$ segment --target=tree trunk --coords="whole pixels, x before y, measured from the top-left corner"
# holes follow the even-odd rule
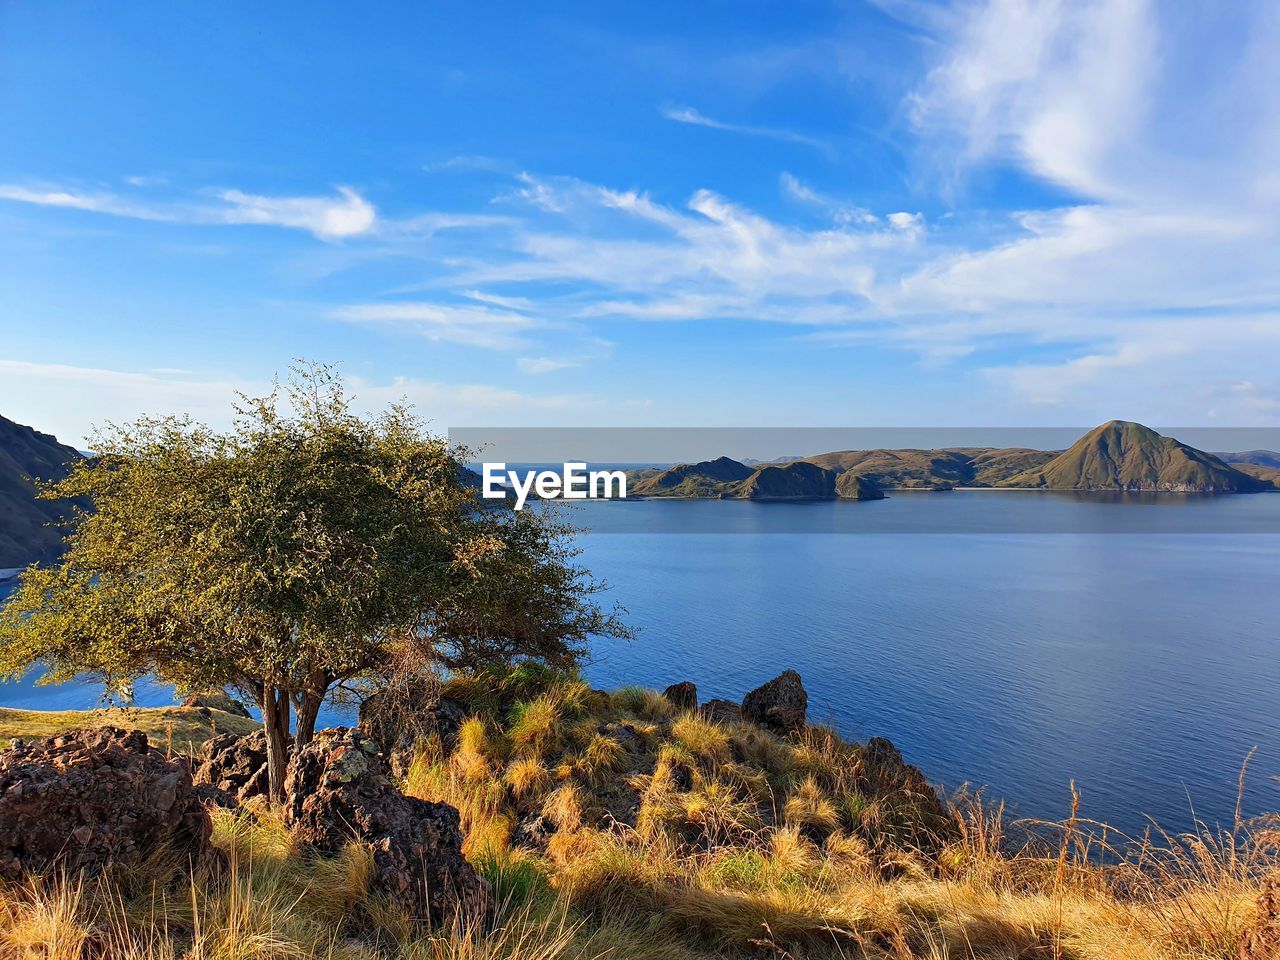
[[[269,798],[272,803],[283,803],[286,799],[284,786],[289,754],[290,703],[288,694],[264,682],[262,701],[263,722],[266,734],[269,787]]]
[[[294,748],[299,749],[312,741],[314,734],[319,710],[323,702],[323,697],[309,693],[304,693],[298,706]]]

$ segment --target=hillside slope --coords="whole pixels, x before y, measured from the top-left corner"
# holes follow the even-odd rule
[[[36,500],[36,489],[31,479],[54,480],[66,476],[68,463],[80,459],[82,455],[72,447],[60,443],[53,437],[0,416],[0,568],[21,567],[37,561],[46,562],[57,556],[61,546],[62,532],[49,524],[67,514],[67,503]]]
[[[690,464],[680,464],[674,467],[654,473],[633,473],[628,493],[633,496],[691,498],[719,498],[725,491],[725,485],[737,483],[747,479],[754,473],[754,469],[724,455],[716,459]]]
[[[837,474],[805,461],[797,461],[780,466],[766,466],[761,468],[740,484],[734,495],[743,499],[771,500],[835,499]]]
[[[882,489],[924,489],[945,490],[956,486],[973,487],[996,486],[1020,473],[1043,465],[1057,455],[1057,451],[1045,451],[1022,448],[955,448],[951,449],[886,449],[839,451],[808,457],[806,461],[841,474],[849,473],[864,477]]]
[[[1041,467],[1018,474],[1001,485],[1087,491],[1146,491],[1216,493],[1250,492],[1271,488],[1269,484],[1232,467],[1213,455],[1188,446],[1138,423],[1113,420],[1092,430],[1068,449]]]

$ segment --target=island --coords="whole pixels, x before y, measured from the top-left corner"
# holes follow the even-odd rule
[[[628,498],[740,499],[761,500],[875,500],[894,490],[946,491],[958,488],[1036,489],[1093,492],[1248,493],[1280,490],[1280,462],[1271,451],[1251,451],[1245,455],[1206,453],[1133,421],[1112,420],[1091,430],[1064,452],[1019,448],[880,449],[835,451],[794,460],[747,464],[727,457],[667,468],[632,471],[628,478]]]

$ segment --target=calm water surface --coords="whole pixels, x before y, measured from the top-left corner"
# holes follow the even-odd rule
[[[871,503],[784,504],[660,502],[591,504],[577,515],[592,531],[582,536],[583,562],[612,585],[608,597],[625,605],[641,636],[632,642],[599,642],[587,675],[598,686],[696,681],[702,697],[736,698],[788,666],[799,670],[810,693],[810,715],[854,737],[888,736],[936,782],[984,784],[1022,816],[1059,817],[1067,812],[1072,778],[1083,793],[1082,815],[1140,830],[1145,813],[1176,829],[1192,820],[1231,821],[1241,763],[1255,746],[1243,807],[1246,815],[1280,808],[1280,714],[1274,709],[1280,687],[1280,494],[1208,498],[1063,498],[1038,493],[958,492],[911,494]],[[91,707],[98,692],[89,685],[37,688],[25,683],[0,687],[0,705],[50,707]],[[145,687],[139,701],[169,702],[164,688]]]

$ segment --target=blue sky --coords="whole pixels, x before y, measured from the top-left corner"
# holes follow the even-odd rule
[[[260,390],[295,357],[339,362],[370,408],[405,395],[441,428],[462,425],[1087,425],[1116,416],[1161,424],[1275,425],[1280,408],[1280,65],[1280,7],[1270,3],[1016,2],[651,2],[640,4],[7,4],[0,15],[0,413],[80,444],[94,422],[176,410],[225,424],[233,390]]]

